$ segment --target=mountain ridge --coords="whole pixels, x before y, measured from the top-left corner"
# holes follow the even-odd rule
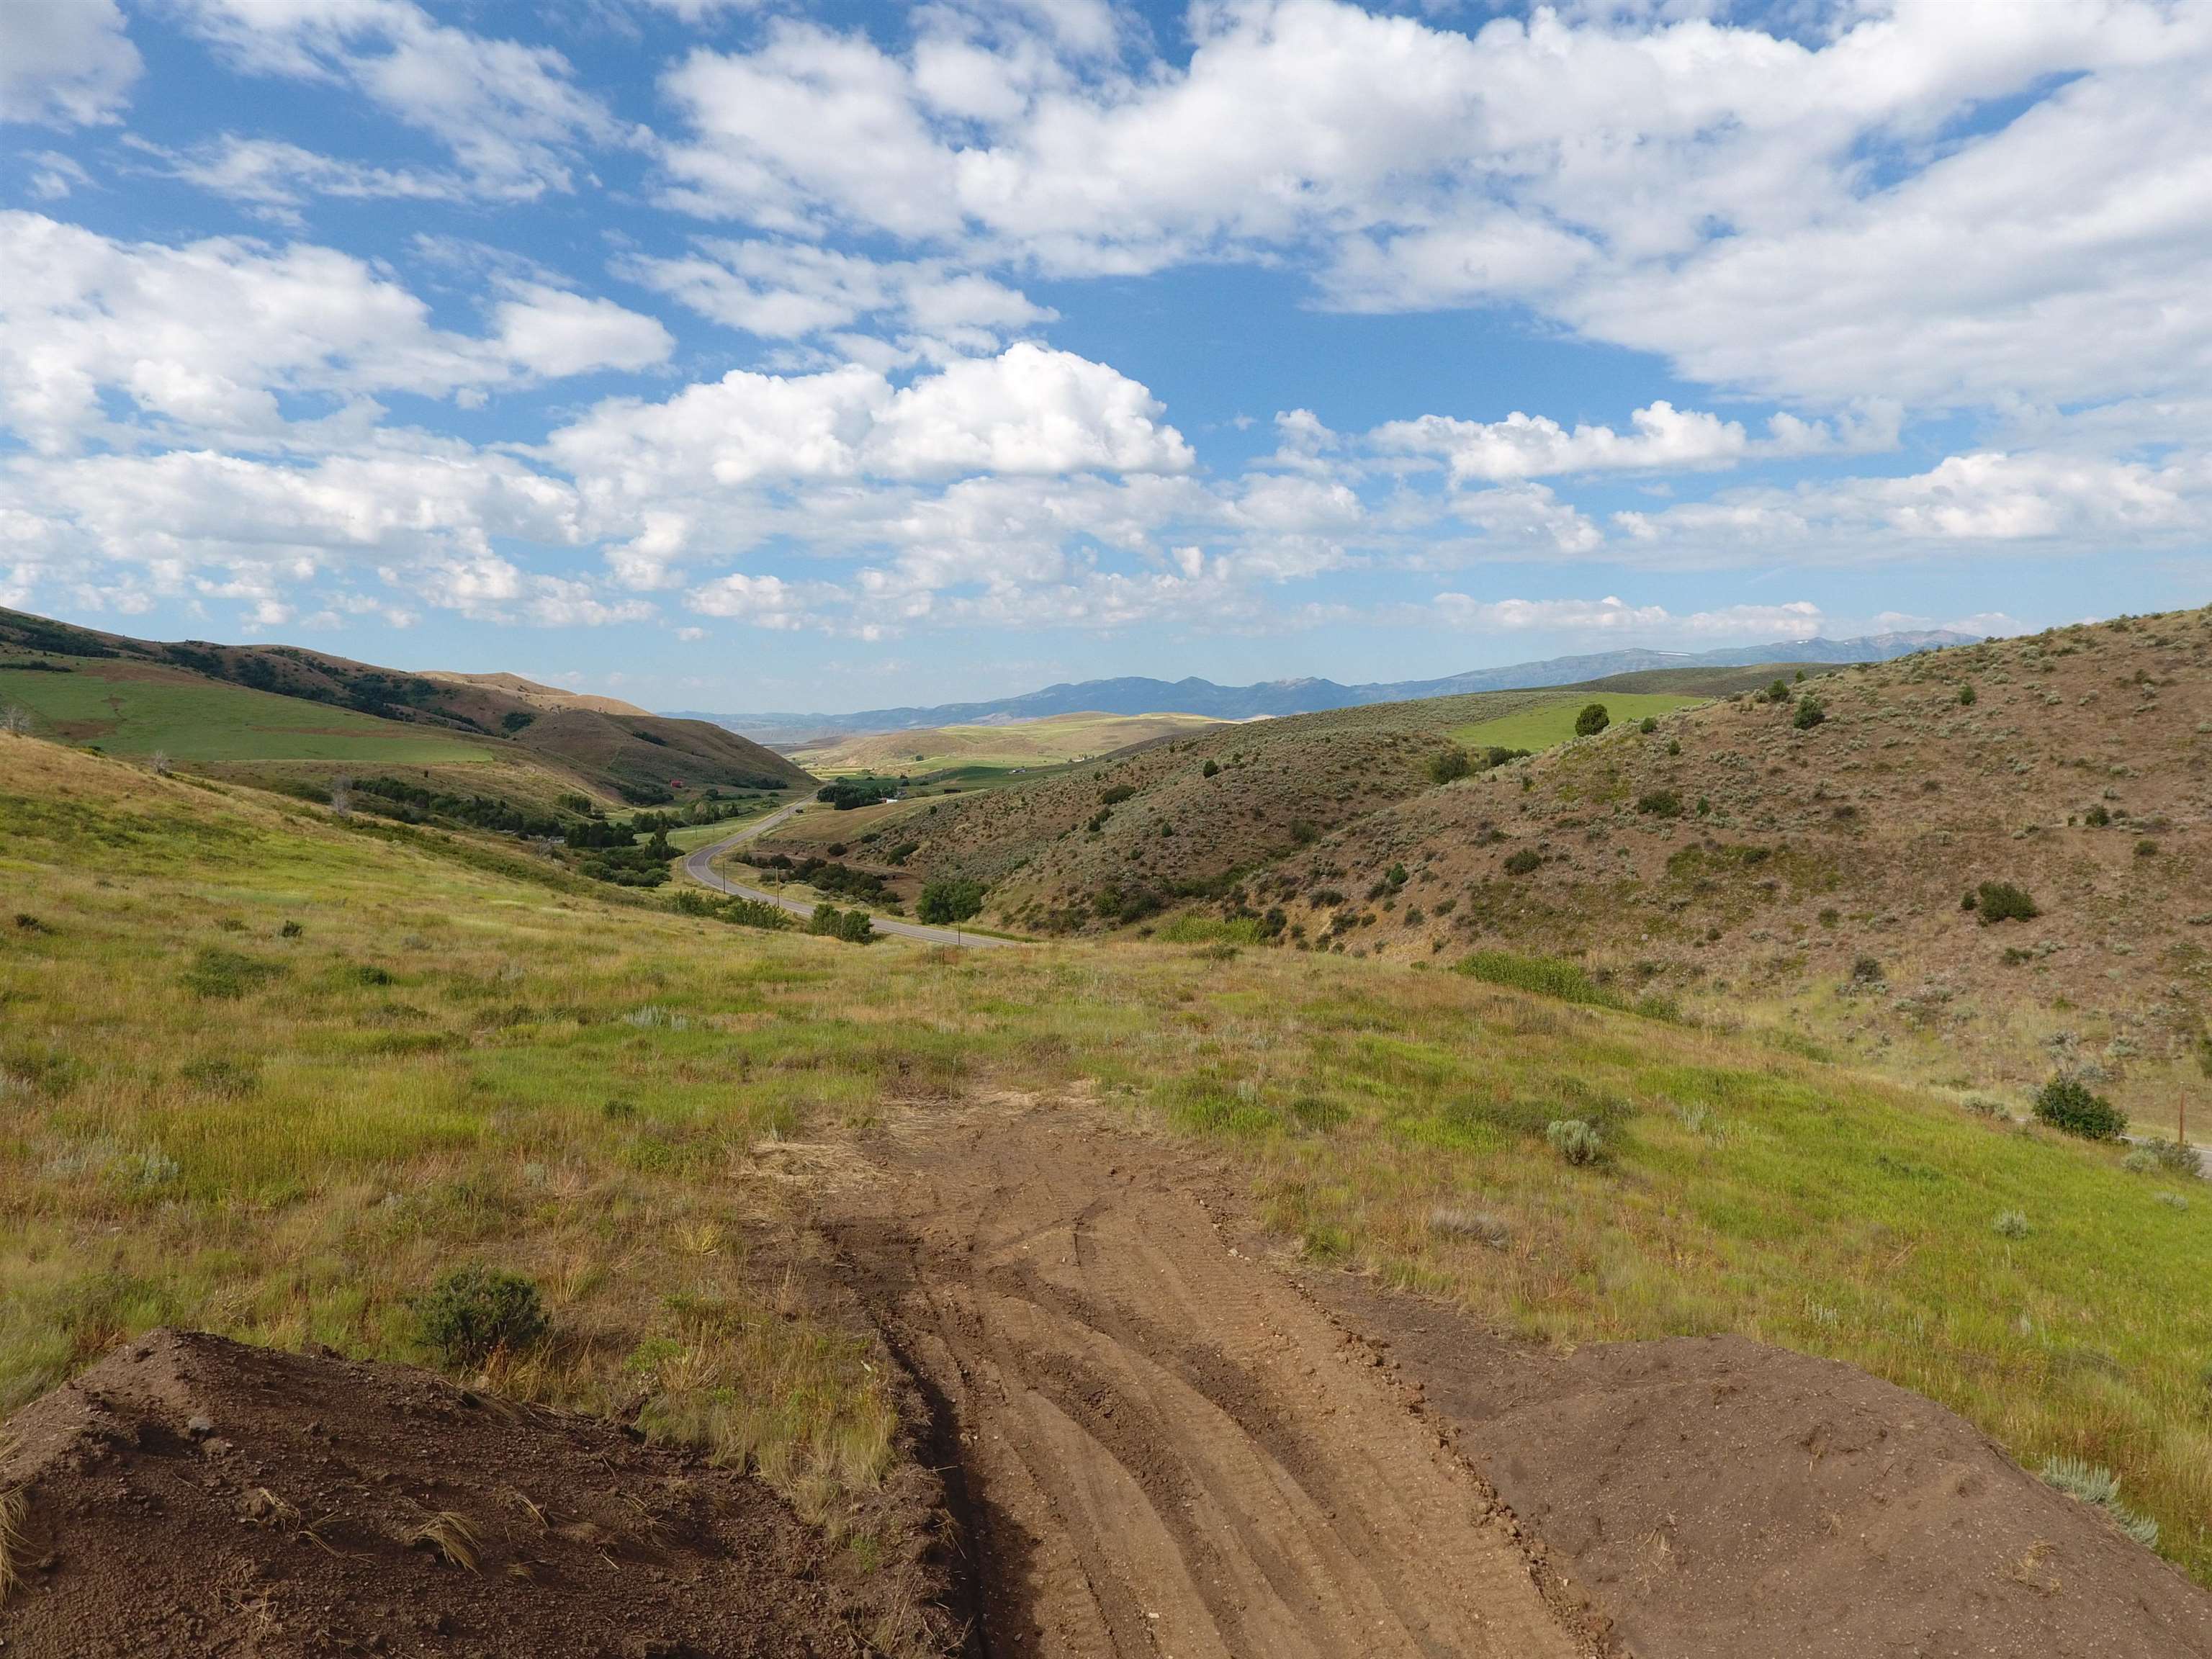
[[[1663,652],[1636,647],[1480,669],[1433,679],[1348,685],[1316,677],[1298,677],[1229,687],[1194,676],[1173,682],[1138,676],[1059,684],[1012,697],[931,706],[900,706],[836,714],[787,711],[720,714],[671,710],[672,717],[708,720],[771,741],[788,741],[799,735],[895,731],[1081,713],[1128,714],[1174,712],[1233,720],[1324,712],[1330,709],[1484,691],[1571,684],[1657,669],[1737,666],[1769,662],[1825,663],[1882,660],[1979,641],[1979,636],[1947,629],[1891,632],[1838,641],[1820,637],[1695,653]]]

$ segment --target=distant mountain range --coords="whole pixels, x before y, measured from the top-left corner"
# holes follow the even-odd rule
[[[677,710],[678,717],[710,720],[763,741],[786,743],[830,733],[886,732],[962,724],[997,723],[1083,712],[1122,714],[1180,712],[1234,720],[1295,714],[1372,703],[1574,684],[1650,670],[1736,666],[1769,662],[1828,663],[1886,660],[1928,650],[1975,642],[1979,636],[1946,630],[1888,633],[1841,641],[1817,638],[1689,653],[1627,649],[1472,671],[1438,679],[1349,685],[1312,677],[1228,687],[1194,677],[1174,682],[1136,677],[1056,684],[1032,693],[983,702],[872,709],[845,714],[780,712],[722,714]]]

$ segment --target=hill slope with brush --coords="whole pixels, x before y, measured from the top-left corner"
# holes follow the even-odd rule
[[[814,780],[785,757],[716,725],[635,713],[611,700],[580,698],[509,675],[421,674],[379,667],[291,646],[150,642],[0,609],[0,700],[26,708],[46,735],[133,756],[161,751],[175,761],[255,783],[327,788],[336,777],[391,766],[412,769],[404,781],[416,789],[492,797],[538,810],[577,790],[611,802],[659,803],[715,790],[808,787]]]
[[[1993,641],[1798,682],[1631,724],[1437,787],[1406,788],[1248,879],[1247,909],[1281,908],[1285,941],[1310,948],[1455,963],[1476,950],[1571,959],[1601,987],[1788,1024],[1808,1040],[1960,1087],[2028,1087],[2062,1066],[2115,1091],[2142,1117],[2166,1129],[2212,1061],[2203,1018],[2212,964],[2212,612],[2182,612]]]
[[[1639,674],[1588,686],[1472,694],[1414,702],[1373,704],[1283,719],[1213,726],[1104,757],[1099,763],[980,797],[902,805],[863,826],[876,854],[903,849],[899,866],[927,877],[980,881],[993,888],[992,908],[1010,925],[1054,933],[1101,929],[1139,920],[1184,899],[1231,896],[1245,873],[1286,861],[1377,811],[1432,788],[1431,764],[1456,750],[1451,732],[1486,721],[1577,708],[1607,687],[1626,695],[1681,699],[1722,695],[1772,677],[1771,664],[1753,669],[1664,671],[1650,691]],[[835,821],[801,820],[778,838],[859,838]]]

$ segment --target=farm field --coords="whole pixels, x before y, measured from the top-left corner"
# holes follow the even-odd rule
[[[1129,716],[1080,713],[1003,724],[957,726],[852,736],[828,744],[793,750],[793,759],[818,775],[862,774],[902,775],[988,769],[1003,771],[1090,759],[1136,744],[1225,724],[1208,717],[1170,713]]]
[[[1576,737],[1575,722],[1581,710],[1593,702],[1604,704],[1612,722],[1626,725],[1671,714],[1705,699],[1662,694],[1592,691],[1491,719],[1451,728],[1445,733],[1451,740],[1471,748],[1493,746],[1534,752],[1553,747]]]
[[[39,730],[122,756],[147,757],[160,750],[179,762],[336,762],[367,767],[494,763],[497,757],[481,742],[322,704],[210,681],[184,670],[86,659],[65,674],[0,666],[0,702],[29,709]]]

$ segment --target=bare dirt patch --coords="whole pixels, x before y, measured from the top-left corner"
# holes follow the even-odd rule
[[[821,1574],[819,1539],[754,1478],[639,1441],[616,1425],[476,1395],[418,1370],[256,1349],[205,1334],[153,1332],[12,1418],[0,1489],[21,1494],[14,1589],[0,1603],[0,1649],[11,1659],[82,1659],[91,1655],[441,1656],[442,1659],[669,1659],[860,1655],[862,1611]]]
[[[1638,1659],[1787,1655],[1796,1658],[2212,1655],[2212,1598],[2098,1511],[2058,1493],[2017,1467],[1980,1431],[1941,1406],[1849,1367],[1729,1337],[1590,1346],[1562,1354],[1490,1335],[1449,1309],[1332,1273],[1310,1286],[1343,1319],[1390,1345],[1399,1374],[1462,1434],[1463,1450],[1591,1593]]]
[[[865,1298],[931,1397],[972,1544],[979,1641],[993,1659],[1013,1656],[1501,1656],[1532,1659],[1601,1650],[1564,1587],[1547,1581],[1515,1522],[1388,1377],[1378,1358],[1218,1224],[1202,1199],[1211,1184],[1186,1149],[1154,1146],[1075,1105],[949,1112],[877,1144],[884,1174],[873,1190],[835,1201],[823,1218]]]

